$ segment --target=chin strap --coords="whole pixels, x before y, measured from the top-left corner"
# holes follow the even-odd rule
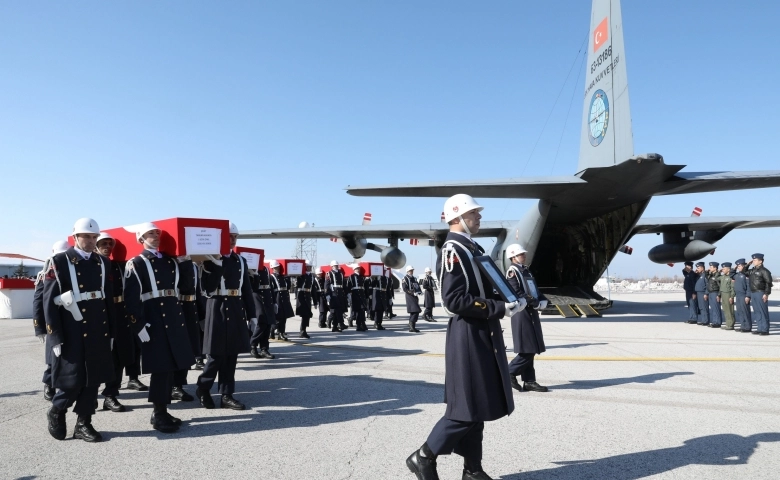
[[[462,226],[466,233],[467,233],[470,235],[472,234],[469,228],[465,222],[461,215],[459,215],[458,218],[460,221],[461,226]]]

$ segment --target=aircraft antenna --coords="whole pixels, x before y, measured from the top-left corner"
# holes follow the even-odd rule
[[[301,238],[296,240],[295,249],[293,253],[293,258],[308,260],[312,265],[315,269],[317,265],[317,238]],[[301,222],[299,228],[304,228],[315,227],[314,223],[310,224],[307,222]]]

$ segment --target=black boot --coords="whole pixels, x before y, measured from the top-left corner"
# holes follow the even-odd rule
[[[193,401],[194,397],[184,390],[182,386],[173,386],[171,393],[171,400],[177,400],[187,402]]]
[[[109,410],[113,412],[123,412],[126,410],[125,406],[120,403],[115,396],[106,396],[104,400],[103,406],[103,410]]]
[[[522,386],[521,386],[517,380],[517,376],[515,375],[511,375],[510,373],[510,381],[512,388],[513,388],[521,392],[523,392],[524,391]]]
[[[278,337],[279,340],[288,341],[290,341],[285,332],[279,332]]]
[[[245,410],[245,405],[239,401],[232,397],[232,394],[223,394],[221,400],[221,408],[227,408],[235,410]]]
[[[51,401],[56,391],[53,387],[47,384],[44,384],[43,395],[44,400],[49,401]]]
[[[94,429],[91,423],[91,416],[83,416],[79,415],[74,431],[73,438],[78,438],[88,442],[98,442],[102,441],[102,435]]]
[[[60,410],[53,406],[52,406],[47,413],[48,423],[48,430],[52,437],[58,440],[64,440],[66,436],[66,414],[67,410]]]
[[[202,406],[207,409],[214,409],[215,405],[213,400],[209,392],[201,389],[199,386],[196,390],[195,395],[199,400]]]
[[[273,359],[276,357],[272,354],[270,354],[269,350],[265,348],[264,348],[260,350],[260,358],[269,359]]]
[[[482,468],[481,464],[481,460],[476,460],[472,459],[464,458],[464,467],[463,471],[462,480],[492,480],[492,478],[485,473]]]
[[[410,323],[409,326],[409,332],[412,333],[418,333],[421,332],[417,329],[416,328],[415,324]]]
[[[202,357],[197,357],[196,360],[194,367],[195,370],[204,370],[202,369],[206,366]]]
[[[547,392],[548,388],[544,386],[539,385],[536,381],[531,381],[533,382],[524,382],[523,388],[527,391],[543,392]]]
[[[128,389],[140,391],[148,391],[149,387],[144,384],[137,378],[131,378],[128,382],[126,389],[127,388]]]
[[[302,338],[309,339],[310,337],[306,331],[307,330],[302,330],[300,333],[300,338]]]
[[[181,420],[175,418],[168,414],[166,406],[161,404],[155,404],[153,413],[150,419],[150,423],[154,429],[159,431],[162,433],[172,433],[178,431]],[[178,425],[176,421],[176,420],[178,420]]]
[[[410,471],[416,475],[418,480],[439,480],[436,468],[436,456],[431,452],[426,443],[419,449],[414,451],[406,460],[406,464]],[[425,453],[425,457],[421,453],[421,449]]]
[[[250,355],[256,359],[258,359],[262,358],[258,352],[257,346],[251,346],[250,353]]]

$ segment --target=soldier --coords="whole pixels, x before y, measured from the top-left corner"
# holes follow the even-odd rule
[[[270,283],[270,276],[267,269],[261,265],[259,270],[250,276],[250,282],[252,286],[253,295],[258,321],[257,326],[250,339],[250,353],[254,358],[261,359],[273,359],[276,357],[269,352],[269,337],[271,325],[276,314],[276,306]]]
[[[731,263],[727,262],[721,263],[721,274],[719,278],[720,282],[720,288],[718,300],[722,308],[723,315],[725,318],[725,325],[720,327],[723,329],[728,330],[734,330],[735,319],[734,316],[734,300],[736,295],[731,272]]]
[[[195,279],[196,283],[196,299],[200,330],[199,333],[199,348],[197,351],[201,353],[195,355],[195,364],[193,369],[198,370],[203,370],[205,363],[205,357],[202,350],[204,335],[206,305],[207,301],[202,288],[200,269],[202,265],[202,262],[197,262],[198,272]]]
[[[388,298],[388,287],[389,279],[383,275],[376,275],[371,277],[371,298],[374,326],[376,330],[385,330],[382,324],[385,308]]]
[[[709,301],[709,308],[710,328],[719,328],[722,323],[722,317],[719,300],[720,280],[720,274],[718,270],[718,262],[709,262],[709,270],[706,275],[707,281],[707,295],[705,295],[705,299]]]
[[[773,285],[771,273],[763,264],[764,255],[760,253],[752,254],[753,266],[749,272],[750,281],[751,301],[756,322],[756,331],[752,333],[763,336],[769,335],[769,326],[768,297],[771,293],[771,289]]]
[[[196,395],[205,409],[213,409],[215,405],[209,391],[219,376],[218,390],[221,395],[221,408],[244,410],[246,406],[232,396],[235,390],[235,372],[239,353],[250,353],[249,338],[249,329],[254,330],[258,324],[249,276],[249,269],[245,259],[233,251],[239,235],[239,231],[234,223],[230,221],[230,253],[219,258],[212,256],[204,262],[202,272],[202,282],[208,298],[206,308],[203,352],[210,357],[197,381]]]
[[[200,273],[198,266],[193,262],[189,256],[178,257],[180,275],[179,288],[181,306],[184,314],[191,350],[196,359],[202,357],[202,346],[200,320],[205,317],[205,312],[200,312],[200,305],[199,298],[202,294],[198,286],[198,280]],[[190,367],[174,371],[171,399],[187,402],[195,400],[193,396],[183,389],[184,385],[188,384],[187,378]]]
[[[125,273],[125,302],[131,327],[142,342],[142,372],[151,374],[147,400],[154,406],[150,422],[153,428],[163,433],[173,433],[179,429],[181,420],[169,414],[166,406],[170,404],[175,371],[185,369],[194,363],[194,356],[190,344],[186,321],[179,297],[181,273],[176,259],[159,251],[161,231],[155,224],[148,222],[137,227],[136,239],[145,248],[140,254],[127,262]]]
[[[736,320],[740,323],[740,327],[739,331],[743,333],[748,333],[752,331],[752,321],[750,307],[750,297],[751,293],[750,286],[749,277],[746,273],[747,266],[744,258],[736,260],[736,273],[734,276],[734,281],[736,316]]]
[[[421,310],[419,304],[419,298],[422,294],[419,283],[414,276],[414,267],[410,265],[406,267],[406,275],[402,281],[402,288],[405,294],[405,296],[407,311],[410,315],[409,320],[409,332],[419,333],[419,331],[416,327],[416,323]]]
[[[527,251],[519,244],[511,244],[506,251],[506,256],[512,263],[506,273],[506,277],[518,298],[525,298],[527,304],[524,309],[514,314],[511,318],[511,322],[514,350],[517,355],[509,364],[510,380],[512,387],[519,391],[547,392],[548,388],[537,384],[534,365],[534,356],[546,352],[538,310],[540,311],[547,307],[548,300],[536,288],[533,276],[525,264],[525,260]],[[519,374],[524,382],[522,386],[516,381]]]
[[[424,271],[425,272],[425,276],[421,284],[424,294],[424,305],[423,303],[424,310],[423,315],[425,321],[432,322],[436,321],[433,317],[432,311],[435,306],[435,298],[434,294],[435,282],[430,268],[426,267]]]
[[[43,394],[44,400],[51,401],[56,391],[53,386],[51,366],[53,362],[51,349],[46,343],[47,335],[45,315],[43,302],[44,280],[46,274],[49,270],[51,263],[51,256],[45,263],[43,268],[36,276],[33,303],[33,323],[35,335],[44,347],[44,353],[46,368],[42,380],[44,385]],[[66,241],[57,241],[52,247],[52,256],[67,251],[70,247]]]
[[[352,312],[355,318],[357,331],[367,331],[365,305],[367,293],[367,279],[363,275],[363,268],[358,264],[354,269],[354,273],[347,279],[347,290],[351,300]]]
[[[271,260],[270,265],[273,272],[270,279],[272,292],[274,296],[276,306],[277,336],[278,340],[290,341],[286,334],[286,325],[287,319],[293,317],[295,314],[293,310],[290,298],[290,292],[292,285],[290,278],[283,274],[281,264],[276,260]]]
[[[686,262],[685,270],[683,270],[684,276],[684,288],[689,311],[689,318],[686,323],[692,324],[696,324],[699,313],[698,303],[696,297],[695,285],[699,277],[698,273],[692,270],[693,262]]]
[[[442,305],[451,316],[447,329],[445,353],[445,392],[446,412],[433,428],[425,443],[407,458],[406,465],[421,480],[439,479],[436,469],[436,457],[454,452],[464,457],[463,480],[490,479],[481,467],[484,422],[498,419],[514,411],[514,405],[500,320],[505,316],[509,317],[525,308],[525,299],[518,303],[506,303],[494,297],[489,278],[483,275],[473,263],[473,257],[485,251],[470,238],[479,231],[482,208],[468,195],[458,194],[445,201],[445,217],[450,229],[437,261]]]
[[[312,266],[308,259],[306,262],[306,272],[297,278],[296,283],[296,315],[301,316],[300,333],[300,338],[310,338],[307,332],[310,320],[313,315],[312,308],[312,292],[314,280],[313,276],[311,272]]]
[[[691,298],[696,300],[698,305],[697,320],[697,324],[701,326],[709,325],[710,321],[709,312],[709,304],[707,300],[707,280],[704,268],[705,262],[698,262],[696,265],[696,272],[695,292]]]
[[[318,308],[319,313],[318,318],[320,328],[329,328],[326,323],[329,310],[325,293],[325,274],[320,267],[317,267],[315,273],[312,295],[315,308]]]
[[[330,264],[330,270],[326,276],[325,287],[325,292],[326,298],[330,311],[330,315],[332,328],[331,332],[341,332],[347,328],[344,322],[344,312],[346,311],[347,301],[345,288],[346,284],[343,272],[340,269],[337,261],[333,260]]]
[[[395,290],[393,282],[393,275],[391,269],[387,268],[386,275],[388,282],[388,292],[387,296],[385,316],[386,319],[391,319],[397,316],[397,315],[393,313],[394,297]]]
[[[123,412],[127,409],[116,398],[119,394],[119,389],[121,385],[123,368],[135,362],[136,354],[135,334],[131,327],[127,317],[126,307],[124,299],[124,287],[125,279],[124,265],[116,261],[111,261],[107,280],[112,283],[113,295],[111,302],[114,308],[115,334],[114,348],[112,352],[114,371],[114,379],[106,384],[102,393],[104,397],[103,410],[109,410],[113,412]],[[95,252],[109,259],[117,242],[110,234],[101,232],[97,240]]]
[[[110,265],[108,260],[93,252],[100,232],[97,222],[89,218],[82,218],[75,222],[72,233],[75,246],[53,256],[44,280],[43,295],[43,307],[48,337],[46,346],[52,350],[52,383],[57,390],[52,399],[52,405],[47,414],[49,432],[56,440],[63,440],[66,435],[66,411],[75,403],[74,411],[78,417],[73,437],[82,439],[88,442],[99,442],[103,438],[92,426],[91,420],[94,413],[100,384],[112,381],[114,375],[112,357],[114,322],[113,315],[113,294],[111,282],[107,282]]]

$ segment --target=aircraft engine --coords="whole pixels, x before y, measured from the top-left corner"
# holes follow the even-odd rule
[[[403,267],[406,263],[406,257],[404,253],[397,247],[390,246],[381,250],[380,257],[381,261],[387,266],[394,269],[399,269]]]
[[[693,240],[687,243],[665,243],[652,248],[648,253],[648,257],[652,262],[660,264],[665,264],[699,260],[714,250],[716,247],[710,243],[700,240]]]
[[[345,238],[341,238],[345,246],[354,259],[360,259],[365,255],[367,247],[367,241],[362,238],[349,237]]]

